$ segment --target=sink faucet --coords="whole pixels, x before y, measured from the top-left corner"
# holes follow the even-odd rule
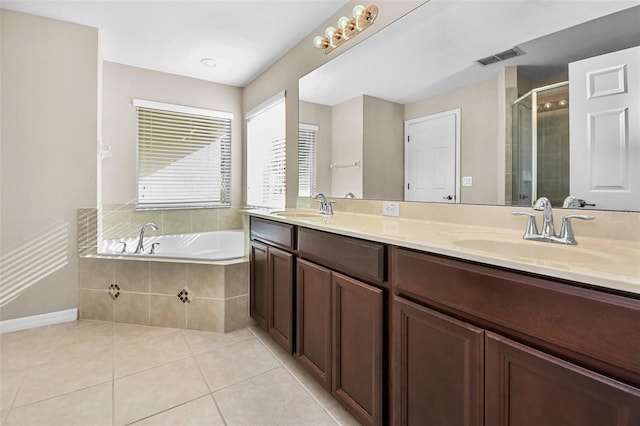
[[[533,209],[539,211],[543,211],[543,222],[542,229],[540,233],[541,236],[547,238],[555,235],[555,230],[553,220],[553,214],[552,207],[551,203],[548,198],[544,197],[540,197],[533,205]]]
[[[136,248],[134,252],[134,254],[139,254],[144,252],[144,237],[145,229],[148,227],[152,228],[155,231],[159,230],[158,229],[157,225],[153,223],[147,223],[142,226],[142,227],[140,231],[138,243]]]
[[[333,215],[333,210],[332,205],[336,202],[334,201],[328,201],[323,193],[317,193],[313,198],[317,200],[320,203],[318,213],[320,214],[329,215]]]
[[[528,216],[528,224],[523,239],[571,245],[577,245],[571,223],[571,219],[592,220],[596,217],[588,215],[567,215],[562,218],[562,224],[559,235],[556,235],[553,220],[553,215],[552,206],[547,197],[540,197],[532,206],[534,210],[543,211],[543,220],[542,231],[538,232],[535,215],[528,212],[512,212],[513,215]]]

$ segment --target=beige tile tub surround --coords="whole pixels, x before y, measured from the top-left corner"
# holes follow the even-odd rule
[[[245,328],[227,333],[208,332],[95,321],[75,321],[0,335],[2,369],[0,373],[0,422],[3,426],[44,425],[50,426],[87,425],[199,425],[355,425],[359,424],[321,387],[316,385],[288,354],[273,343],[266,333],[257,327]]]
[[[248,315],[249,264],[245,259],[222,264],[195,263],[91,257],[81,257],[80,263],[79,318],[86,319],[209,331],[226,332],[245,327],[251,322]],[[184,302],[177,296],[183,291],[187,293],[183,296],[191,302]]]
[[[138,237],[141,228],[145,223],[153,222],[160,228],[157,234],[162,235],[204,232],[220,230],[242,229],[242,215],[239,208],[235,207],[221,208],[156,210],[148,210],[136,211],[134,202],[125,204],[115,204],[102,206],[102,239],[111,239],[133,237]]]

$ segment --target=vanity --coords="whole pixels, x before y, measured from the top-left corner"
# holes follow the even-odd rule
[[[587,237],[575,247],[521,240],[520,231],[343,212],[325,217],[312,210],[292,210],[274,213],[249,210],[251,257],[251,315],[363,424],[532,425],[637,425],[640,421],[640,271],[636,261],[640,258],[640,245],[630,242],[598,251]],[[489,248],[479,247],[484,240]]]

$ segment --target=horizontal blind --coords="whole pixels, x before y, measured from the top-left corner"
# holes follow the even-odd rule
[[[310,197],[316,194],[316,143],[319,127],[314,125],[300,124],[299,129],[298,163],[299,167],[299,173],[298,196],[303,197]]]
[[[250,115],[247,119],[247,205],[275,208],[284,208],[286,203],[286,115],[284,95],[273,99],[270,104],[262,106],[258,112]]]
[[[202,115],[198,113],[180,111],[179,105],[173,110],[142,106],[138,103],[137,109],[138,127],[138,208],[205,207],[230,205],[231,155],[231,119],[228,113]]]

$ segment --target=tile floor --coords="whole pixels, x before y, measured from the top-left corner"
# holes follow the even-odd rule
[[[0,426],[93,425],[309,425],[358,425],[355,420],[287,354],[258,327],[250,327],[225,334],[95,321],[77,321],[0,335]]]

